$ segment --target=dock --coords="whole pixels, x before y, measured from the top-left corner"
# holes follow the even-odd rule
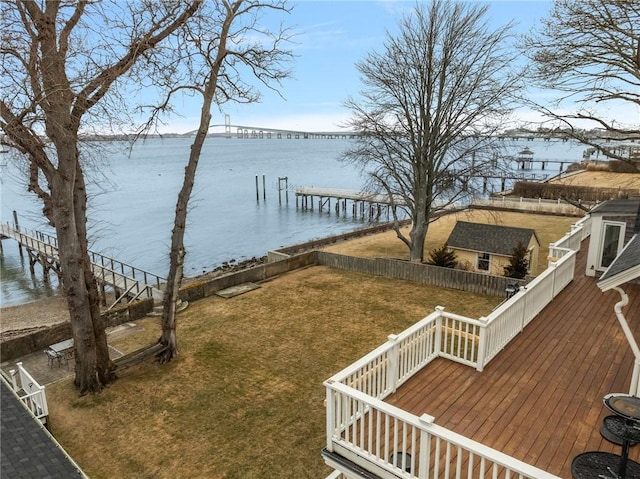
[[[330,212],[334,210],[337,215],[350,213],[355,218],[378,220],[384,217],[388,220],[393,208],[406,206],[405,200],[399,195],[394,195],[392,199],[388,195],[362,191],[330,188],[308,187],[295,187],[296,209],[326,211]],[[489,190],[489,180],[500,180],[501,193],[506,191],[506,180],[523,181],[533,181],[538,182],[547,180],[550,175],[540,174],[515,172],[501,175],[489,174],[477,174],[474,178],[482,178],[483,193]],[[451,182],[455,178],[462,179],[464,189],[470,180],[461,172],[451,172]]]
[[[325,209],[330,212],[332,208],[332,201],[336,215],[346,214],[349,210],[354,218],[371,219],[379,219],[386,214],[388,220],[392,208],[405,205],[404,199],[397,195],[392,198],[386,195],[362,191],[311,187],[295,187],[296,208],[313,210],[316,208],[321,212]]]
[[[116,294],[116,301],[107,308],[109,309],[124,301],[130,301],[143,297],[151,297],[160,302],[163,296],[162,285],[166,283],[166,279],[104,255],[89,250],[89,255],[93,272],[98,284],[102,302],[106,303],[105,287],[111,287]],[[30,273],[35,275],[35,265],[39,264],[42,268],[44,281],[48,281],[51,270],[59,276],[60,272],[60,264],[56,237],[39,231],[27,231],[12,227],[8,224],[0,224],[0,239],[12,239],[17,241],[21,257],[23,257],[23,248],[28,253]]]

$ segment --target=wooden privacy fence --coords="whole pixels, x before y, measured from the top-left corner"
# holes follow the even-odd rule
[[[527,281],[523,280],[448,268],[425,264],[413,263],[403,260],[380,258],[363,258],[343,255],[321,251],[316,251],[318,264],[328,266],[333,268],[403,280],[460,290],[478,294],[497,296],[506,296],[506,289],[509,284],[525,285]]]

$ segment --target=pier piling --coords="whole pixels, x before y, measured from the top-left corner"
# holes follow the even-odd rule
[[[14,227],[16,231],[20,231],[17,212],[16,210],[13,210],[14,226]],[[18,242],[18,247],[19,255],[21,259],[24,259],[22,246],[20,242]]]

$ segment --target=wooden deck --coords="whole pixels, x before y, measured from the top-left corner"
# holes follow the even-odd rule
[[[620,453],[621,448],[602,439],[599,432],[604,416],[611,414],[603,405],[602,396],[614,392],[628,392],[633,364],[633,356],[612,308],[621,299],[617,292],[602,293],[593,278],[583,276],[589,240],[585,240],[577,258],[576,279],[481,372],[444,359],[434,361],[400,388],[387,401],[418,416],[425,413],[435,416],[436,423],[563,478],[571,478],[570,468],[573,457],[585,451],[596,450]],[[623,311],[636,337],[640,338],[640,285],[624,286],[630,301]],[[640,445],[631,449],[630,458],[640,462]]]

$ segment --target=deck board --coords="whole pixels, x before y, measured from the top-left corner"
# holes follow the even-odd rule
[[[585,240],[577,257],[576,278],[508,345],[485,368],[483,372],[443,359],[437,359],[404,384],[387,401],[417,415],[426,413],[435,417],[436,423],[561,477],[571,478],[570,468],[573,457],[588,450],[598,450],[619,453],[621,448],[602,439],[599,431],[604,417],[611,413],[603,406],[602,397],[610,392],[628,392],[633,365],[633,355],[615,315],[613,307],[621,299],[617,292],[602,293],[596,285],[595,279],[584,275],[589,240]],[[624,288],[631,299],[623,311],[636,337],[640,337],[640,285],[628,285]],[[640,462],[640,446],[631,449],[630,458]]]

